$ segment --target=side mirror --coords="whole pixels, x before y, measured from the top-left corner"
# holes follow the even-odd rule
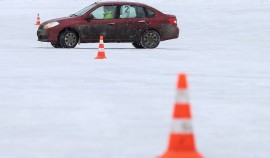
[[[93,14],[91,14],[87,15],[84,19],[85,20],[90,20],[94,19],[94,18]]]

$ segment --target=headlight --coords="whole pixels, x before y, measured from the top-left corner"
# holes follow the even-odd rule
[[[46,29],[48,29],[56,26],[60,24],[57,22],[51,22],[46,24],[45,24],[43,28]]]

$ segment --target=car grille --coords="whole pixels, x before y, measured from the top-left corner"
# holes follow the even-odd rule
[[[40,28],[37,32],[38,39],[39,41],[43,41],[48,39],[48,35],[46,31],[47,30],[43,30],[41,29],[40,31]]]
[[[48,39],[48,36],[46,35],[39,35],[38,38],[39,42],[40,40],[44,40]]]

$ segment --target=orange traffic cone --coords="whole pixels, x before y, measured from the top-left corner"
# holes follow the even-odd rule
[[[106,58],[104,48],[103,36],[100,36],[99,46],[98,51],[98,53],[95,59],[105,59]]]
[[[38,12],[37,16],[37,20],[35,25],[39,25],[38,26],[41,24],[40,20],[40,16]]]
[[[170,137],[169,141],[169,145],[167,151],[159,158],[202,158],[202,157],[197,151],[195,145],[191,120],[191,114],[189,100],[188,96],[187,83],[186,75],[184,74],[180,74],[178,80],[177,89],[177,93],[176,102],[174,106],[173,118],[173,122],[172,124]]]

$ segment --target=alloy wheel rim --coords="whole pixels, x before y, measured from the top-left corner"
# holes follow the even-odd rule
[[[70,47],[75,45],[77,41],[77,38],[75,34],[73,33],[68,33],[65,37],[65,41],[66,45],[70,46]]]
[[[158,44],[158,38],[159,40],[158,34],[152,32],[147,34],[143,37],[144,45],[148,47],[152,47],[156,46],[157,42]]]

